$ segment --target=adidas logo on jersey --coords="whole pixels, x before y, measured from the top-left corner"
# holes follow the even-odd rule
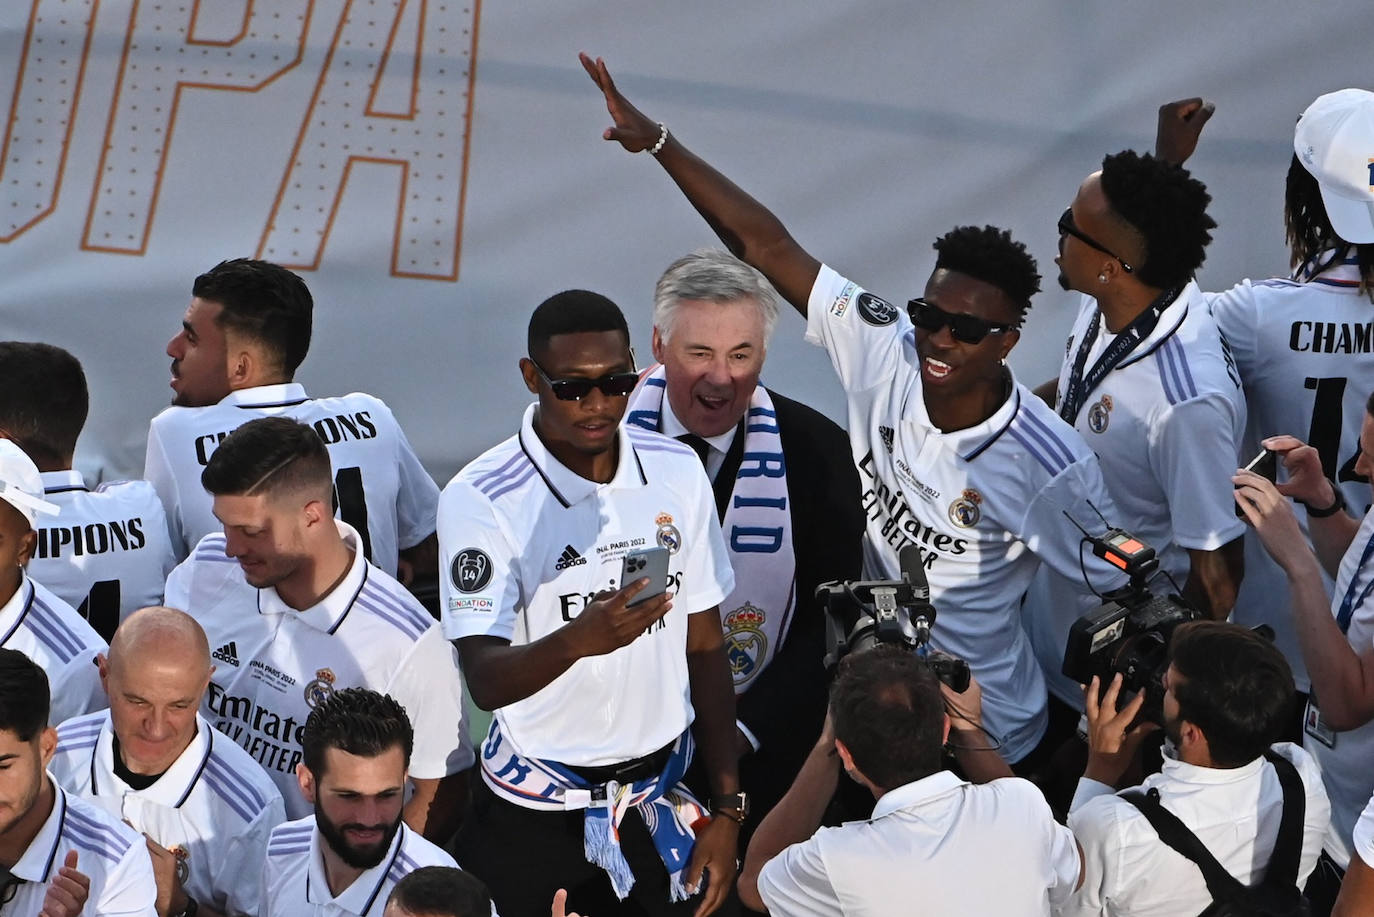
[[[555,564],[555,570],[560,571],[576,566],[586,564],[586,559],[576,551],[572,545],[567,545]]]
[[[217,649],[212,653],[212,658],[221,662],[237,667],[240,665],[236,652],[236,643],[233,640]]]
[[[885,426],[879,426],[878,431],[882,442],[887,452],[892,455],[893,447],[894,432],[893,428]]]

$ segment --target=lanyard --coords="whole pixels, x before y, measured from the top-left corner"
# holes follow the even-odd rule
[[[1068,424],[1074,425],[1085,398],[1125,357],[1153,332],[1164,310],[1182,292],[1180,287],[1163,292],[1120,332],[1084,377],[1086,361],[1098,335],[1102,320],[1101,311],[1096,311],[1078,348],[1059,413]]]
[[[1356,600],[1355,593],[1359,574],[1374,552],[1374,535],[1370,539],[1366,545],[1355,570],[1352,574],[1351,579],[1337,614],[1337,623],[1342,633],[1347,633],[1355,608],[1359,607],[1374,589],[1374,576],[1372,576]]]

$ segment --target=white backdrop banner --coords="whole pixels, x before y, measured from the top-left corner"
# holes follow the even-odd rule
[[[516,372],[529,311],[548,294],[574,286],[604,291],[624,307],[641,354],[647,354],[651,289],[663,266],[713,237],[648,155],[633,157],[599,138],[608,120],[598,93],[577,64],[577,50],[604,55],[626,96],[776,211],[811,253],[897,302],[918,293],[933,263],[930,241],[959,222],[1007,226],[1038,256],[1046,280],[1012,365],[1032,385],[1054,374],[1073,309],[1054,281],[1055,218],[1106,152],[1150,148],[1159,103],[1201,94],[1219,105],[1192,166],[1212,190],[1219,229],[1201,279],[1207,289],[1286,271],[1281,202],[1294,118],[1319,93],[1369,81],[1367,3],[1186,2],[1112,3],[868,0],[834,4],[645,3],[579,0],[537,4],[439,0],[10,0],[0,6],[0,103],[9,110],[0,158],[0,337],[61,344],[83,360],[94,400],[77,465],[102,479],[139,475],[148,419],[168,402],[166,342],[178,328],[194,276],[226,257],[264,257],[300,271],[316,296],[316,336],[299,378],[316,395],[364,389],[389,401],[440,484],[476,453],[512,433],[527,395]],[[842,420],[842,401],[822,353],[801,343],[802,321],[793,315],[779,325],[764,379]]]

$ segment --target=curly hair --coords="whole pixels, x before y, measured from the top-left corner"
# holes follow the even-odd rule
[[[1165,289],[1182,285],[1192,277],[1205,261],[1205,248],[1212,240],[1211,231],[1217,224],[1205,211],[1212,199],[1203,183],[1192,177],[1188,170],[1149,155],[1128,150],[1104,157],[1101,172],[1101,187],[1116,215],[1140,235],[1145,245],[1145,255],[1136,269],[1136,276],[1148,286]]]
[[[969,225],[956,227],[937,239],[932,245],[937,253],[936,268],[957,272],[992,285],[1006,294],[1018,311],[1018,325],[1030,307],[1032,297],[1040,291],[1041,278],[1034,258],[1022,243],[1014,241],[1008,231],[989,225],[978,227]]]
[[[1303,166],[1295,153],[1291,160],[1287,176],[1285,194],[1285,236],[1290,248],[1292,267],[1309,266],[1316,273],[1333,263],[1341,263],[1355,251],[1360,274],[1360,292],[1374,302],[1374,243],[1358,244],[1347,242],[1336,233],[1329,221],[1316,178]],[[1317,259],[1326,251],[1332,252],[1321,264]]]

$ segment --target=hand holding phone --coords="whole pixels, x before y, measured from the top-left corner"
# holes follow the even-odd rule
[[[1277,480],[1277,471],[1278,453],[1268,449],[1264,449],[1253,458],[1243,469],[1257,474],[1276,484]],[[1235,508],[1236,516],[1242,519],[1246,518],[1244,511],[1237,501]]]
[[[654,547],[628,553],[623,557],[619,586],[623,588],[636,580],[647,577],[649,581],[648,585],[634,596],[628,607],[632,607],[666,592],[668,573],[669,551],[661,547]]]

